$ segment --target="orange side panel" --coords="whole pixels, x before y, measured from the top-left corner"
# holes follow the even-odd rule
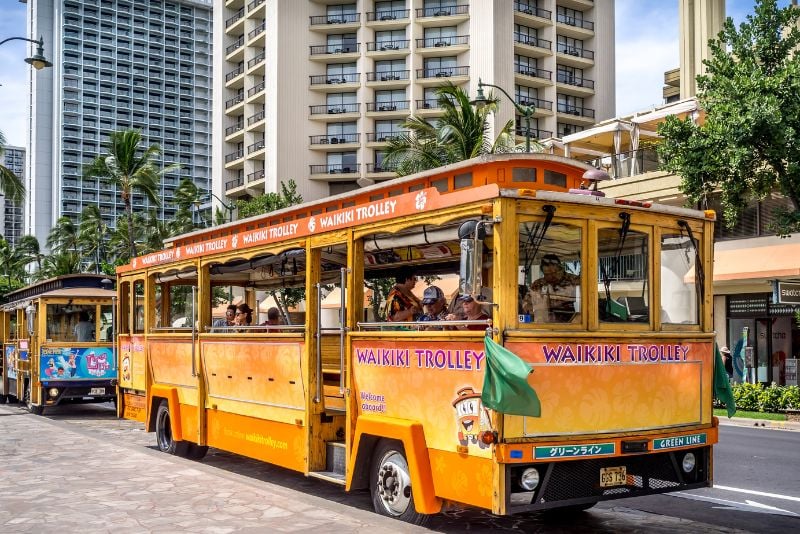
[[[147,407],[152,405],[151,398],[163,398],[168,401],[170,409],[170,415],[171,429],[174,439],[180,440],[182,434],[181,427],[180,406],[177,389],[173,387],[153,385],[150,389],[147,401]],[[150,428],[152,419],[156,416],[157,404],[152,409],[148,411],[147,415],[146,428]]]
[[[441,510],[442,502],[436,495],[431,472],[431,463],[422,425],[417,422],[374,415],[359,417],[356,423],[355,437],[353,443],[353,451],[358,451],[361,437],[364,434],[399,440],[403,443],[411,477],[416,510],[420,513],[430,514],[437,513]],[[355,454],[351,454],[348,467],[347,490],[350,488],[357,459]]]
[[[444,499],[492,510],[492,497],[493,463],[491,459],[445,451],[429,449],[428,453],[432,470],[432,477],[436,496]]]
[[[126,391],[123,393],[122,398],[123,409],[122,418],[142,422],[144,423],[146,419],[146,398],[144,395],[140,395]]]
[[[306,467],[306,432],[303,426],[289,424],[237,415],[213,410],[207,410],[207,445],[219,448],[245,456],[278,465],[286,468],[305,473]]]

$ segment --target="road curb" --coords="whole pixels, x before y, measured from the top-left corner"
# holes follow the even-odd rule
[[[786,421],[779,421],[755,419],[735,417],[730,418],[724,417],[719,417],[720,425],[729,426],[754,427],[776,430],[795,431],[800,431],[800,422]]]

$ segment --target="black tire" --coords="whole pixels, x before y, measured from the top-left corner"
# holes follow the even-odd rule
[[[42,415],[43,413],[44,407],[40,405],[36,405],[32,403],[31,398],[31,389],[30,385],[26,383],[24,391],[24,403],[29,412],[35,415]]]
[[[209,447],[205,446],[198,445],[194,443],[189,443],[186,455],[186,458],[193,460],[199,460],[203,459],[206,455],[208,451]]]
[[[388,440],[381,440],[378,444],[372,458],[370,476],[370,489],[374,510],[379,514],[417,525],[423,525],[427,523],[431,516],[427,514],[422,514],[416,511],[411,485],[411,479],[407,462],[402,444]]]
[[[160,451],[170,454],[180,456],[185,456],[189,446],[188,442],[184,441],[175,440],[172,434],[171,425],[171,418],[168,401],[162,400],[158,408],[156,416],[156,432],[157,444]]]

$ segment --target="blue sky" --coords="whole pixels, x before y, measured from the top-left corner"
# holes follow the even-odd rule
[[[621,115],[649,108],[662,102],[661,92],[664,71],[677,67],[679,63],[677,13],[678,0],[616,0],[616,114]],[[15,41],[0,46],[0,127],[10,145],[24,146],[26,117],[27,65],[22,60],[29,55],[29,44]],[[10,37],[27,35],[25,16],[26,5],[14,0],[0,0],[0,40]],[[752,13],[753,0],[727,0],[726,13],[737,22],[741,22],[747,14]],[[45,54],[51,59],[51,43],[45,43]],[[780,5],[788,5],[791,0],[781,0]],[[598,0],[597,5],[601,6],[606,0]]]

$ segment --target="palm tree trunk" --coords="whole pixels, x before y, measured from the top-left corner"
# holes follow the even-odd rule
[[[136,257],[136,252],[134,236],[134,227],[132,210],[132,206],[130,196],[125,196],[124,201],[128,224],[128,237],[130,253],[130,259]]]

